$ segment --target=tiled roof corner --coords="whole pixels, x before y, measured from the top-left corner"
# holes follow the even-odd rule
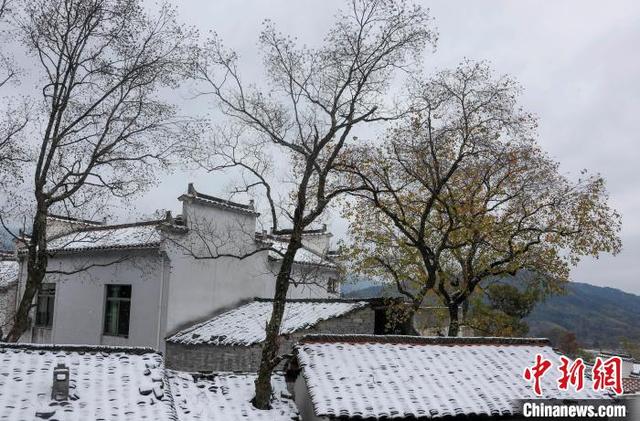
[[[623,393],[632,395],[635,394],[640,394],[640,378],[638,377],[632,377],[628,378],[624,378],[622,379],[623,387]]]

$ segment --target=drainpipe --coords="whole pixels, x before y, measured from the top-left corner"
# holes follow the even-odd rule
[[[158,319],[157,328],[157,348],[159,352],[161,349],[161,344],[163,339],[161,334],[162,330],[162,322],[163,308],[165,289],[166,276],[165,264],[167,259],[165,253],[161,252],[161,281],[159,298],[158,309],[158,314],[157,321]]]

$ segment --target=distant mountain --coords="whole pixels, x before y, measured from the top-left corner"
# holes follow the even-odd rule
[[[622,338],[627,338],[640,344],[640,296],[624,292],[615,288],[593,286],[588,284],[573,282],[567,285],[567,291],[566,295],[551,297],[537,306],[527,320],[530,327],[530,333],[534,336],[547,336],[552,329],[559,328],[570,331],[576,334],[578,341],[582,346],[592,348],[617,348]]]
[[[553,296],[538,305],[527,319],[531,336],[549,337],[554,330],[560,329],[575,333],[581,346],[588,348],[618,348],[623,337],[640,344],[640,296],[609,287],[600,287],[582,283],[572,282],[567,285],[565,295]],[[342,295],[346,298],[367,298],[393,294],[393,286],[385,286],[365,280],[346,283]]]

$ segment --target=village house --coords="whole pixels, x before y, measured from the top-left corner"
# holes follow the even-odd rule
[[[190,183],[187,192],[178,198],[182,205],[182,212],[174,217],[169,211],[163,219],[110,226],[102,222],[50,216],[48,220],[48,247],[51,253],[47,275],[35,302],[31,328],[23,335],[22,342],[134,346],[144,346],[164,351],[166,337],[213,315],[255,297],[272,298],[281,256],[278,252],[286,247],[287,231],[256,233],[258,215],[252,203],[242,204],[199,193]],[[330,249],[331,234],[323,227],[303,233],[303,247],[296,254],[293,273],[294,284],[290,287],[288,298],[337,299],[340,294],[339,271]],[[19,249],[20,274],[17,295],[22,294],[26,278],[26,252]]]
[[[303,420],[418,419],[493,419],[523,419],[516,399],[536,399],[532,385],[523,379],[523,369],[533,365],[536,354],[540,354],[557,368],[560,364],[560,354],[553,350],[546,339],[512,338],[484,338],[348,335],[310,335],[303,337],[295,348],[294,357],[288,368],[287,380]],[[561,391],[557,388],[557,377],[549,375],[541,379],[543,399],[610,399],[608,392],[593,392],[590,378],[585,378],[584,389],[579,392],[573,390]]]

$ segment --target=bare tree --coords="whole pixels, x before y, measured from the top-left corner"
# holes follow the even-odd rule
[[[24,147],[22,135],[28,122],[25,104],[18,105],[4,96],[0,110],[2,117],[0,121],[0,186],[4,190],[8,184],[20,179],[20,166],[29,160]],[[0,48],[0,94],[5,95],[5,86],[17,83],[18,70],[13,58],[3,50],[12,38],[12,31],[7,27],[13,2],[9,0],[0,0],[0,36],[3,42]]]
[[[410,298],[413,312],[418,309],[427,293],[434,292],[449,309],[449,335],[457,336],[459,326],[458,309],[482,282],[497,277],[514,274],[522,268],[559,282],[568,280],[569,268],[583,256],[597,256],[603,252],[618,252],[621,246],[619,237],[620,217],[609,205],[603,178],[585,174],[575,183],[561,174],[557,164],[540,150],[535,139],[536,119],[517,106],[518,85],[508,77],[495,78],[486,64],[467,61],[455,70],[441,72],[431,79],[415,84],[420,111],[388,133],[383,148],[363,147],[356,152],[364,164],[349,170],[353,183],[362,188],[351,194],[357,198],[346,210],[355,239],[351,255],[360,270],[392,280],[400,292]]]
[[[27,240],[27,279],[14,324],[8,335],[9,340],[16,342],[28,326],[29,309],[46,273],[48,259],[46,218],[52,208],[73,213],[104,197],[127,197],[143,189],[153,181],[154,172],[170,164],[170,154],[189,134],[185,120],[178,118],[176,108],[161,98],[159,90],[176,87],[184,78],[193,60],[195,33],[176,22],[175,9],[162,4],[154,17],[144,11],[141,0],[35,0],[24,4],[15,19],[20,32],[21,43],[34,58],[40,71],[42,97],[35,114],[32,136],[37,137],[32,187],[34,207],[30,234]]]
[[[277,278],[271,318],[268,323],[256,385],[255,406],[263,410],[270,406],[271,390],[271,373],[279,362],[277,340],[283,315],[295,254],[302,245],[301,239],[304,230],[320,217],[331,202],[352,187],[341,183],[337,171],[345,157],[345,145],[354,141],[355,127],[396,118],[398,114],[396,109],[385,109],[384,96],[398,71],[407,70],[426,45],[435,41],[435,35],[429,27],[428,13],[420,7],[392,1],[376,0],[354,0],[348,3],[347,11],[339,14],[322,47],[315,49],[297,47],[292,39],[281,34],[268,21],[261,34],[260,41],[269,86],[262,90],[244,83],[239,74],[236,54],[224,48],[216,38],[208,44],[208,53],[199,74],[229,123],[226,128],[235,136],[224,136],[222,130],[214,143],[217,158],[222,161],[212,168],[240,168],[247,182],[243,189],[264,192],[268,203],[273,231],[277,233],[281,224],[279,219],[286,220],[290,226]],[[273,196],[277,183],[272,166],[265,166],[271,152],[278,159],[292,163],[291,186],[287,203],[277,206]]]

